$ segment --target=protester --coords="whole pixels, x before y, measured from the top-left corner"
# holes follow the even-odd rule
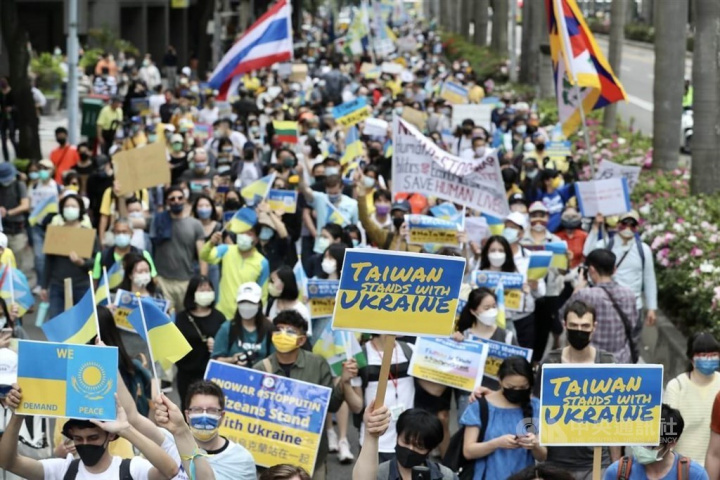
[[[42,160],[36,164],[31,164],[28,175],[30,180],[28,194],[30,201],[29,208],[32,216],[33,212],[39,211],[37,217],[30,221],[30,234],[34,256],[35,271],[38,281],[43,278],[44,272],[45,256],[43,252],[45,233],[45,229],[43,223],[48,212],[44,211],[48,204],[57,204],[59,196],[59,186],[52,178],[52,174],[54,167],[51,161],[46,160]],[[40,288],[36,287],[32,293],[39,293]]]
[[[288,266],[283,266],[271,273],[268,288],[269,296],[271,300],[270,306],[267,316],[272,321],[281,312],[287,310],[294,310],[301,314],[304,319],[310,323],[310,312],[305,304],[300,300],[300,293],[294,273],[292,268]]]
[[[121,107],[122,103],[122,98],[117,96],[113,96],[110,103],[102,108],[97,118],[96,127],[97,129],[96,138],[102,149],[102,153],[107,155],[114,142],[117,129],[122,124],[123,118],[123,112]]]

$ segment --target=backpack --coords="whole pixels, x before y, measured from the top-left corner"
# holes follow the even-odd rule
[[[463,450],[465,430],[466,426],[460,426],[459,430],[451,436],[447,451],[442,463],[453,471],[457,473],[460,480],[472,480],[475,472],[475,464],[476,460],[471,460],[464,457]],[[477,401],[480,414],[480,419],[481,425],[478,437],[478,442],[483,442],[488,423],[489,409],[487,400],[483,395]]]
[[[633,461],[632,457],[628,456],[625,456],[620,459],[618,466],[618,471],[617,480],[628,480],[630,477]],[[691,459],[688,457],[680,456],[678,462],[678,472],[677,476],[678,480],[688,480],[690,477],[690,469]]]
[[[130,471],[130,467],[131,459],[122,459],[119,470],[119,480],[133,480]],[[62,480],[75,480],[78,474],[79,469],[80,459],[74,459],[71,463]]]
[[[637,248],[641,259],[643,271],[645,266],[645,255],[643,247],[642,242],[639,235],[635,235],[635,239]],[[607,247],[608,250],[612,251],[614,244],[614,236],[609,239]],[[620,260],[616,265],[617,268],[621,264],[625,257],[623,256]]]

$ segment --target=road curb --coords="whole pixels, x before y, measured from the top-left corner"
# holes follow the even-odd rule
[[[654,44],[646,42],[624,39],[624,43],[631,46],[638,48],[643,49],[654,52]],[[605,34],[597,33],[593,33],[597,39],[603,39],[604,41],[609,42],[609,36]],[[686,59],[692,59],[694,53],[686,51]]]

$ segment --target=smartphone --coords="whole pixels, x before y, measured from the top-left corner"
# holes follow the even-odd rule
[[[2,328],[0,331],[1,334],[2,332],[2,335],[12,335],[13,331],[13,329],[8,327],[9,328]]]
[[[412,470],[411,480],[431,480],[431,476],[429,467],[424,466],[414,466]]]

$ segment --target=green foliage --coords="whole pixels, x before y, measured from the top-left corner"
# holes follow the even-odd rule
[[[135,56],[139,56],[139,50],[131,42],[117,37],[115,32],[107,25],[103,25],[103,27],[89,30],[88,35],[90,39],[90,43],[95,46],[101,51],[116,52],[123,52]]]
[[[79,61],[79,66],[85,71],[88,69],[92,69],[99,60],[104,50],[100,48],[85,49],[83,55]]]
[[[501,56],[493,52],[488,47],[480,47],[469,42],[460,35],[448,33],[442,33],[443,49],[445,56],[451,61],[462,59],[468,61],[471,67],[478,77],[483,80],[490,78],[496,81],[507,81],[507,75],[506,60],[504,56]]]
[[[627,23],[624,28],[625,39],[649,43],[654,43],[655,31],[653,26],[642,23]]]
[[[36,85],[41,91],[49,93],[54,92],[59,90],[62,81],[63,71],[60,66],[60,59],[53,56],[50,52],[45,52],[31,59],[31,71],[36,81]]]

